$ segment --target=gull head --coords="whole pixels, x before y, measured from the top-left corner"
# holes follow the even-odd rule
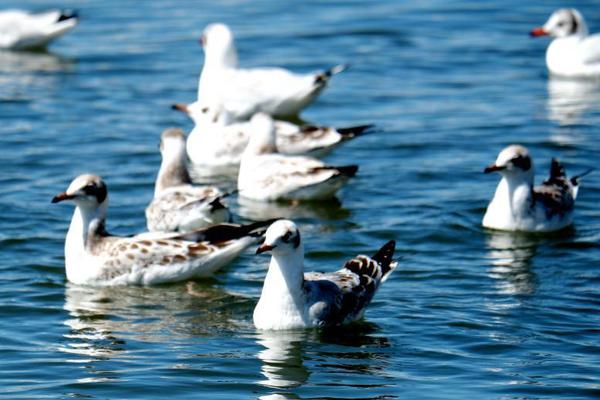
[[[577,34],[583,35],[587,35],[587,27],[582,15],[575,9],[564,8],[555,11],[549,18],[545,24],[541,27],[535,28],[529,34],[534,37],[547,35],[556,38],[562,38]]]
[[[219,65],[231,68],[237,67],[237,53],[235,47],[233,34],[227,25],[220,23],[212,23],[205,28],[200,39],[200,42],[204,50],[206,61],[218,63]]]
[[[184,107],[180,105],[174,105],[173,108],[186,113],[193,121],[196,125],[205,126],[209,126],[213,125],[224,126],[230,125],[234,122],[233,117],[223,106],[215,104],[210,105],[198,101],[188,104]]]
[[[277,153],[275,129],[274,121],[270,115],[260,112],[262,113],[256,113],[250,120],[251,133],[249,142],[247,147],[246,152],[255,155]]]
[[[528,151],[524,146],[518,145],[510,145],[502,150],[499,154],[495,162],[484,169],[484,173],[498,172],[504,176],[509,177],[529,177],[533,178],[533,164]]]
[[[270,225],[265,234],[265,240],[261,246],[256,250],[256,254],[260,254],[269,251],[282,254],[287,253],[294,253],[301,249],[301,240],[300,233],[296,225],[291,220],[279,220]]]
[[[178,128],[168,128],[162,132],[161,136],[160,145],[160,149],[161,155],[163,159],[177,157],[178,159],[181,155],[185,155],[185,150],[186,142],[184,133],[182,129]]]
[[[78,207],[88,209],[95,209],[102,205],[108,204],[108,190],[106,185],[102,179],[99,176],[91,174],[84,174],[75,178],[71,183],[65,192],[59,193],[52,199],[52,203],[56,203],[68,200],[74,201]]]

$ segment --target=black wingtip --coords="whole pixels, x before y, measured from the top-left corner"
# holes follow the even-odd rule
[[[368,132],[372,132],[376,129],[374,124],[367,124],[365,125],[361,125],[336,129],[342,136],[345,140],[352,138]]]
[[[350,177],[354,177],[359,169],[358,165],[348,165],[350,166],[345,166],[335,167],[336,170],[342,175],[344,175]]]
[[[564,166],[560,163],[558,159],[554,158],[552,158],[551,162],[550,175],[550,179],[554,179],[566,177],[566,174]]]
[[[390,266],[393,261],[393,257],[395,250],[396,243],[394,240],[390,240],[379,249],[371,258],[381,265],[384,277],[390,270]]]
[[[73,10],[62,10],[58,19],[57,22],[59,22],[71,19],[79,19],[79,14],[77,11]]]

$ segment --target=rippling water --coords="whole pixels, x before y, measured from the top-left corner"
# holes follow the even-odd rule
[[[111,0],[100,2],[60,2],[82,12],[82,24],[44,54],[0,53],[0,339],[0,396],[7,398],[225,398],[443,398],[579,398],[600,396],[600,280],[597,267],[600,256],[600,173],[588,175],[581,190],[573,229],[546,237],[486,232],[478,225],[498,178],[480,173],[504,145],[517,141],[531,148],[542,180],[553,156],[560,157],[572,174],[597,166],[599,150],[600,86],[596,83],[549,80],[543,62],[546,41],[527,38],[527,31],[543,22],[559,2],[382,1],[325,1],[123,2]],[[105,176],[111,191],[110,230],[123,235],[144,230],[143,209],[150,199],[159,161],[157,146],[160,132],[168,126],[192,127],[189,121],[168,108],[172,102],[193,100],[203,55],[196,41],[205,24],[219,20],[230,23],[238,37],[238,47],[243,65],[280,65],[304,72],[346,61],[352,64],[303,116],[310,121],[338,125],[376,123],[383,131],[352,141],[326,158],[333,163],[359,162],[362,170],[341,194],[342,205],[287,207],[271,210],[299,221],[307,247],[307,268],[332,271],[357,252],[372,252],[387,239],[396,238],[402,265],[381,289],[360,325],[341,330],[268,334],[255,331],[250,317],[266,271],[267,258],[247,254],[212,280],[148,288],[93,289],[66,284],[62,246],[72,209],[48,204],[79,173],[91,171]],[[587,18],[592,31],[600,31],[600,12],[586,2],[574,2]],[[1,5],[43,9],[56,4],[46,1],[7,0]],[[266,211],[233,202],[237,213],[258,218]]]

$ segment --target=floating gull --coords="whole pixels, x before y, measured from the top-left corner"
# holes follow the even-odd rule
[[[186,165],[186,142],[182,129],[171,128],[166,130],[162,133],[160,146],[162,161],[156,181],[154,198],[146,209],[147,226],[150,231],[181,232],[187,232],[218,223],[229,221],[231,216],[228,210],[221,202],[224,193],[214,186],[192,186]]]
[[[300,111],[314,101],[319,94],[326,86],[331,76],[344,70],[346,66],[337,66],[325,71],[311,74],[297,74],[281,68],[261,68],[243,69],[238,67],[237,53],[232,32],[226,25],[219,23],[207,25],[200,40],[205,54],[204,64],[199,80],[198,99],[207,104],[223,105],[227,111],[231,113],[236,120],[249,118],[257,112],[264,112],[274,116],[291,118],[298,115]]]
[[[332,273],[303,272],[304,251],[299,231],[294,223],[288,220],[279,220],[271,225],[267,231],[265,241],[257,250],[257,254],[272,250],[272,257],[259,301],[254,311],[253,317],[255,328],[278,330],[300,328],[332,326],[351,322],[361,318],[366,308],[380,285],[398,265],[392,259],[395,248],[395,241],[389,241],[372,257],[360,255],[346,262],[343,268]]]
[[[43,49],[52,41],[61,36],[75,27],[79,20],[77,13],[69,11],[54,10],[38,13],[29,13],[24,10],[13,10],[0,11],[0,49],[22,50],[31,49]]]
[[[546,64],[551,74],[566,77],[600,77],[600,34],[589,35],[587,26],[583,17],[577,10],[564,8],[554,12],[543,26],[533,29],[530,34],[534,37],[548,35],[554,38],[546,51]]]
[[[356,174],[358,167],[354,165],[341,167],[329,166],[314,158],[298,156],[289,156],[277,153],[274,132],[273,121],[267,114],[256,114],[251,121],[256,127],[246,149],[243,154],[238,177],[238,188],[240,196],[252,199],[265,201],[284,200],[320,200],[332,198],[339,189],[346,183],[348,179]]]
[[[212,106],[204,106],[199,102],[188,104],[174,104],[173,108],[184,112],[196,123],[188,139],[188,154],[193,163],[213,165],[227,162],[232,165],[239,164],[242,153],[254,131],[252,122],[246,121],[235,121],[222,107]],[[373,125],[361,125],[339,128],[307,124],[301,125],[281,120],[274,120],[277,149],[280,153],[296,155],[304,154],[316,157],[320,157],[326,154],[338,145],[363,133],[373,127]]]
[[[76,284],[86,284],[99,286],[126,285],[147,285],[186,280],[193,278],[209,276],[233,260],[250,245],[259,243],[262,239],[262,232],[260,228],[269,222],[262,222],[246,225],[221,224],[186,234],[168,233],[147,233],[130,237],[120,237],[111,235],[104,229],[108,205],[108,195],[107,186],[99,176],[84,174],[74,179],[65,192],[59,194],[52,199],[52,203],[68,200],[74,201],[76,206],[65,241],[65,262],[67,279]]]
[[[544,232],[559,230],[568,226],[572,223],[573,210],[579,187],[580,179],[585,173],[571,178],[567,178],[564,168],[556,159],[552,160],[549,179],[543,182],[540,186],[534,187],[534,170],[532,161],[528,151],[525,147],[518,145],[510,145],[500,152],[495,163],[485,168],[484,173],[499,172],[502,178],[483,218],[483,227],[511,231]]]

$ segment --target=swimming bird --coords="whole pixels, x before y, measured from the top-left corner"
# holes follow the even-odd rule
[[[146,233],[129,237],[120,237],[109,234],[105,228],[108,205],[108,187],[98,175],[84,174],[75,178],[66,190],[52,198],[52,204],[68,200],[73,201],[76,206],[65,241],[65,265],[67,278],[71,283],[101,286],[126,285],[150,285],[210,276],[240,255],[247,247],[260,242],[264,231],[260,229],[270,222],[259,222],[247,225],[220,224],[185,234],[173,233]]]
[[[330,166],[315,158],[300,156],[290,156],[277,153],[274,131],[273,121],[268,115],[260,113],[253,116],[252,122],[256,127],[242,156],[238,177],[238,187],[239,195],[251,199],[264,201],[287,200],[321,200],[334,198],[335,194],[349,179],[355,175],[358,169],[357,165],[341,166]]]
[[[570,78],[577,77],[589,77],[600,76],[600,34],[589,35],[586,23],[580,12],[572,8],[564,8],[555,11],[543,26],[534,29],[529,33],[534,37],[550,35],[553,39],[546,51],[546,64],[551,74]]]
[[[0,49],[20,50],[35,49],[43,49],[52,41],[61,36],[75,27],[79,21],[78,13],[72,11],[58,10],[53,10],[37,13],[32,13],[22,10],[13,9],[11,10],[0,11]]]
[[[259,329],[272,330],[333,326],[348,323],[362,318],[365,310],[379,287],[397,267],[397,262],[392,260],[395,248],[395,241],[389,241],[376,253],[371,257],[360,255],[346,262],[340,270],[332,273],[304,272],[304,249],[299,230],[291,220],[280,220],[273,223],[267,230],[264,243],[257,249],[256,254],[272,251],[272,256],[260,298],[253,314],[254,326]]]
[[[220,166],[229,166],[233,169],[237,169],[241,160],[242,154],[255,130],[255,125],[250,121],[237,122],[221,107],[202,106],[198,101],[189,105],[180,104],[173,106],[187,114],[195,121],[195,127],[190,133],[187,143],[187,152],[191,162],[197,166],[205,165],[208,169]],[[290,122],[279,120],[274,120],[276,143],[279,152],[292,155],[304,154],[318,157],[326,154],[340,144],[358,136],[373,128],[373,125],[361,125],[344,128],[336,128],[324,126],[306,125],[301,126]]]
[[[161,135],[160,149],[162,158],[162,162],[156,180],[154,198],[146,209],[147,226],[150,231],[187,232],[218,223],[229,221],[231,217],[228,209],[222,202],[225,193],[213,186],[193,186],[186,165],[186,141],[182,129],[171,128],[164,131]]]
[[[332,76],[344,70],[347,66],[339,65],[324,71],[308,74],[298,74],[282,68],[239,68],[233,33],[224,23],[212,23],[205,28],[200,41],[205,54],[205,59],[199,80],[198,97],[203,103],[221,105],[237,120],[248,119],[257,112],[264,112],[274,116],[289,118],[297,116],[301,110],[314,101],[319,94],[327,85]]]
[[[484,227],[494,229],[510,231],[541,232],[555,231],[569,226],[572,222],[574,206],[578,191],[581,177],[592,170],[569,179],[566,175],[564,167],[554,158],[551,163],[550,177],[539,186],[534,187],[534,172],[533,163],[528,151],[525,147],[518,145],[510,145],[500,152],[494,164],[485,168],[484,173],[498,172],[502,176],[492,200],[489,204],[482,223]]]

